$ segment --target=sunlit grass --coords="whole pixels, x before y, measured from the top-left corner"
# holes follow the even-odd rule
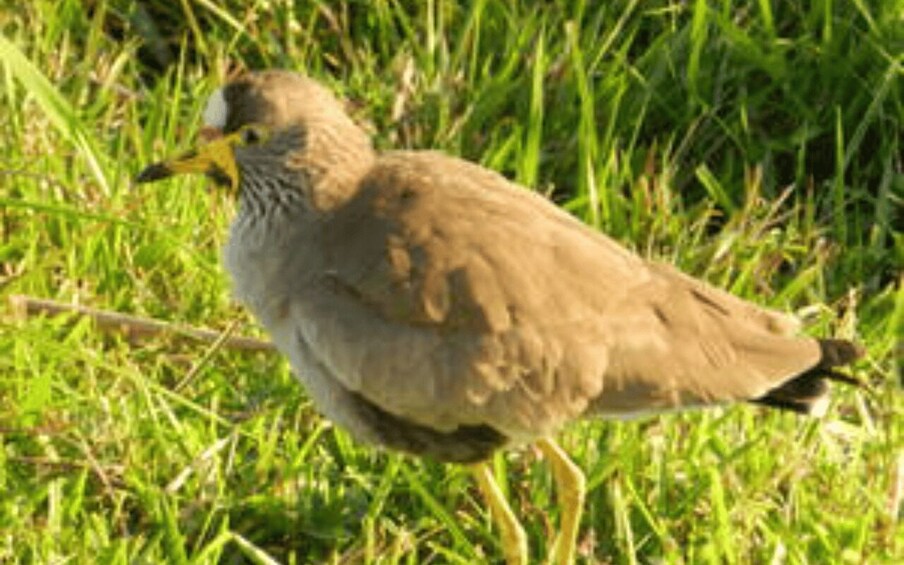
[[[904,533],[899,521],[904,429],[895,355],[904,327],[902,200],[904,22],[895,2],[783,4],[781,12],[768,2],[560,2],[548,7],[495,0],[407,3],[387,1],[349,2],[171,3],[148,15],[126,2],[34,2],[0,12],[0,136],[0,286],[4,295],[25,294],[219,329],[239,319],[242,333],[260,335],[250,316],[232,304],[218,257],[234,204],[194,179],[136,188],[129,180],[144,163],[192,144],[205,97],[235,67],[293,67],[310,72],[340,92],[382,147],[439,148],[482,163],[545,193],[572,213],[630,246],[752,300],[805,315],[808,333],[856,338],[870,351],[856,371],[871,391],[838,391],[826,422],[742,407],[623,423],[581,422],[565,432],[561,441],[587,473],[590,488],[580,544],[583,562],[896,562],[904,560]],[[164,337],[137,345],[71,317],[0,319],[0,562],[469,563],[500,560],[496,533],[465,469],[382,453],[358,444],[319,417],[279,356],[219,351],[207,357],[207,346]],[[531,449],[498,457],[514,507],[527,524],[533,555],[544,555],[559,514],[550,475]],[[165,70],[155,69],[141,42],[170,57]]]

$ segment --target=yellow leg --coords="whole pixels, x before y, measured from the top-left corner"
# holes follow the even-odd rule
[[[508,565],[528,565],[528,555],[527,538],[522,526],[510,507],[494,477],[489,463],[476,463],[472,468],[479,487],[491,510],[491,514],[500,530],[504,554]]]
[[[573,463],[566,453],[552,439],[543,439],[538,442],[538,446],[550,463],[556,485],[561,512],[560,529],[553,546],[550,562],[556,565],[573,565],[575,556],[575,549],[580,521],[584,503],[586,484],[585,476],[579,467]]]

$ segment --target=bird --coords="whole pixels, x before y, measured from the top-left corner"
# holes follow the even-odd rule
[[[534,444],[549,462],[561,511],[560,526],[550,548],[551,563],[573,564],[586,488],[583,473],[554,439],[567,424],[584,418],[620,419],[675,410],[748,402],[805,414],[825,412],[831,380],[857,385],[857,379],[838,369],[863,356],[863,347],[849,340],[803,336],[796,317],[750,303],[663,263],[643,258],[554,205],[549,199],[475,163],[432,150],[378,150],[331,90],[313,78],[288,70],[247,71],[211,92],[204,109],[200,144],[185,153],[147,166],[135,178],[142,184],[182,174],[203,174],[239,201],[222,254],[235,298],[250,310],[267,331],[320,412],[362,442],[442,462],[469,465],[499,531],[502,555],[509,565],[525,565],[529,559],[526,533],[498,486],[487,459],[500,450]]]

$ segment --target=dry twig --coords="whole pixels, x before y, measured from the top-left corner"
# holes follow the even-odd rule
[[[43,315],[52,316],[64,314],[74,314],[90,318],[101,330],[121,333],[131,340],[139,340],[166,334],[171,334],[178,337],[185,337],[207,343],[215,343],[220,337],[222,333],[205,329],[183,326],[153,319],[82,306],[63,303],[57,301],[21,295],[9,295],[9,303],[14,315],[20,318]],[[224,348],[247,351],[270,351],[275,349],[272,343],[250,337],[236,336],[229,336],[221,343]]]

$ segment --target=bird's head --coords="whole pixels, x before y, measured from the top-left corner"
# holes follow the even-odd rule
[[[135,178],[138,183],[151,182],[185,173],[198,173],[206,175],[219,185],[246,196],[248,192],[260,194],[278,187],[298,189],[318,208],[340,199],[368,167],[374,156],[369,138],[346,114],[342,105],[330,91],[312,79],[287,71],[264,71],[248,73],[215,90],[209,97],[204,110],[199,145],[186,153],[148,166]]]

